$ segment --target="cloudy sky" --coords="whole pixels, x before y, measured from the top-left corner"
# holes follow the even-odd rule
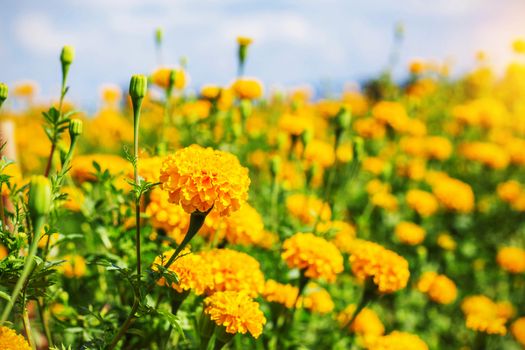
[[[452,60],[456,73],[473,65],[475,52],[481,49],[486,51],[494,64],[501,67],[505,61],[511,59],[510,44],[515,37],[525,37],[523,18],[525,14],[525,0],[260,0],[49,0],[43,1],[3,0],[0,18],[0,80],[9,84],[26,79],[36,80],[40,84],[42,97],[56,95],[59,88],[59,52],[64,43],[76,46],[77,58],[71,69],[71,98],[83,105],[97,102],[100,85],[110,82],[125,86],[131,73],[149,73],[156,65],[153,37],[154,28],[163,27],[165,32],[164,62],[176,63],[181,55],[188,57],[192,86],[197,87],[205,83],[228,83],[235,73],[235,39],[238,34],[251,36],[256,40],[250,51],[247,74],[259,76],[267,85],[294,85],[324,81],[351,82],[376,74],[385,67],[391,46],[394,24],[400,21],[404,23],[406,31],[398,76],[412,58]]]

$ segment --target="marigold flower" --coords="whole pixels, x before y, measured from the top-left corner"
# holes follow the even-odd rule
[[[362,137],[368,139],[380,139],[384,137],[386,133],[385,125],[375,119],[371,118],[365,118],[363,119],[359,119],[354,122],[353,125],[354,130]]]
[[[307,130],[313,129],[314,125],[313,120],[306,115],[302,114],[296,114],[284,113],[279,119],[278,123],[279,129],[291,135],[295,136],[299,136],[303,134]]]
[[[525,250],[515,247],[502,247],[498,252],[496,259],[499,266],[503,269],[513,274],[517,274],[525,272]]]
[[[95,174],[96,171],[93,165],[94,161],[99,165],[102,171],[109,171],[112,175],[128,174],[131,168],[131,164],[121,157],[115,155],[103,154],[94,154],[90,155],[82,155],[74,157],[72,162],[71,175],[75,180],[81,183],[87,181],[92,181],[96,179]]]
[[[356,240],[349,259],[353,273],[357,278],[364,280],[371,277],[379,292],[384,293],[391,293],[406,287],[410,274],[407,260],[394,252],[387,249],[378,244],[368,241],[360,240]]]
[[[5,350],[31,350],[31,348],[26,340],[22,335],[18,335],[15,331],[9,328],[0,325],[0,349]]]
[[[520,183],[514,180],[509,180],[498,185],[497,190],[498,197],[503,201],[512,204],[518,200],[520,196],[523,192],[523,189]]]
[[[329,205],[316,197],[312,195],[292,194],[286,198],[286,206],[291,215],[297,218],[305,224],[314,224],[318,218],[322,221],[330,220],[331,214],[331,210]]]
[[[514,321],[511,326],[511,331],[514,337],[521,345],[525,347],[525,317],[521,317]]]
[[[416,224],[411,222],[402,221],[396,226],[395,231],[396,236],[402,243],[410,245],[417,245],[421,243],[424,239],[426,235],[426,231],[423,228]]]
[[[454,282],[444,275],[439,275],[434,272],[425,272],[421,277],[418,282],[417,287],[420,292],[428,294],[430,299],[440,304],[450,304],[456,299],[457,295],[457,288]]]
[[[326,314],[330,312],[334,309],[334,303],[330,295],[326,289],[320,287],[314,283],[310,283],[307,287],[303,296],[301,296],[297,302],[297,307],[302,307],[312,312],[322,314]]]
[[[84,257],[79,255],[68,255],[63,258],[66,261],[61,265],[61,269],[66,277],[71,278],[76,278],[83,277],[86,273],[86,263]]]
[[[255,338],[258,338],[262,332],[263,327],[266,323],[266,319],[259,307],[259,304],[251,299],[246,293],[229,291],[217,292],[205,299],[204,302],[205,306],[204,311],[217,325],[224,326],[227,333],[234,334],[240,333],[244,334],[248,332]]]
[[[281,255],[290,268],[297,268],[303,270],[306,277],[313,278],[321,278],[334,283],[337,274],[343,271],[343,258],[336,246],[332,243],[327,241],[323,238],[315,236],[311,233],[296,233],[295,235],[285,240],[283,244],[283,251]]]
[[[266,301],[281,304],[288,308],[292,308],[295,304],[298,296],[298,288],[290,284],[283,284],[271,279],[266,281],[265,287],[262,296]]]
[[[244,77],[236,80],[232,85],[232,89],[236,96],[241,99],[253,100],[262,97],[264,90],[262,83],[258,80],[253,78],[248,78]]]
[[[169,193],[170,202],[180,204],[188,214],[196,211],[207,212],[213,207],[222,216],[226,216],[240,208],[247,198],[250,181],[247,168],[242,167],[236,157],[229,153],[208,148],[203,148],[197,145],[193,145],[179,150],[173,155],[167,157],[162,164],[160,180],[162,184],[162,188]]]
[[[376,312],[371,309],[366,307],[362,309],[351,324],[348,324],[352,317],[356,309],[356,305],[352,304],[344,309],[337,317],[338,323],[342,327],[347,325],[350,332],[356,333],[356,334],[367,337],[371,336],[375,337],[383,335],[385,331],[385,327],[379,318]]]
[[[0,243],[0,260],[3,260],[9,253],[7,249],[4,245]]]
[[[332,118],[336,116],[340,110],[342,106],[341,102],[340,101],[324,99],[319,101],[318,101],[316,105],[317,110],[320,115],[325,118]]]
[[[362,167],[362,169],[375,175],[379,175],[380,174],[384,171],[386,163],[384,160],[378,157],[368,157],[363,160]]]
[[[439,206],[438,202],[433,194],[428,192],[416,189],[412,189],[407,192],[406,197],[406,201],[408,206],[415,211],[421,216],[426,217],[433,215],[437,211]]]
[[[264,276],[260,269],[260,264],[256,259],[247,254],[229,249],[213,249],[213,250],[202,252],[201,255],[209,266],[214,280],[213,286],[206,292],[209,294],[220,291],[229,291],[244,292],[250,296],[255,297],[262,293],[264,289]]]
[[[398,210],[398,203],[397,199],[393,194],[386,192],[379,192],[373,195],[371,200],[373,205],[384,209],[390,212],[394,212]]]
[[[468,184],[456,179],[450,178],[445,178],[438,180],[432,185],[432,189],[434,194],[440,203],[450,210],[462,213],[468,213],[472,211],[474,207],[474,194],[471,187]]]
[[[502,314],[501,314],[497,304],[486,296],[480,295],[473,295],[475,296],[466,297],[461,304],[461,308],[466,318],[466,327],[473,330],[490,334],[494,334],[505,335],[507,331],[505,325],[507,318]]]
[[[308,165],[318,165],[323,168],[329,167],[333,165],[335,161],[335,153],[334,149],[332,145],[326,142],[318,140],[311,140],[306,147],[304,151],[303,157],[305,161]]]
[[[430,136],[425,139],[425,153],[427,157],[432,159],[443,160],[448,159],[452,155],[453,149],[452,143],[448,139],[444,137],[438,136]]]
[[[180,68],[161,67],[154,71],[151,77],[152,83],[166,90],[169,86],[170,82],[170,76],[172,71],[175,71],[175,79],[173,87],[176,89],[180,90],[184,89],[187,83],[188,79],[187,73]]]
[[[246,203],[238,210],[225,219],[225,237],[228,242],[232,244],[236,244],[248,246],[251,245],[255,245],[264,239],[264,224],[262,218],[255,208]]]
[[[213,287],[213,278],[210,267],[202,256],[192,253],[189,248],[185,248],[173,262],[169,267],[169,270],[177,276],[178,282],[172,282],[171,287],[179,293],[191,290],[197,295],[203,295],[208,289]],[[158,271],[159,265],[164,266],[171,257],[175,251],[171,250],[155,258],[152,268],[153,271]],[[157,283],[162,286],[166,285],[166,280],[163,276]]]
[[[347,223],[343,221],[336,220],[318,224],[318,230],[324,234],[330,234],[333,236],[332,241],[338,249],[342,252],[349,253],[354,240],[356,236],[356,228],[354,225]]]
[[[470,160],[478,162],[484,165],[493,169],[501,169],[505,168],[509,164],[510,160],[509,154],[501,147],[497,145],[492,143],[482,142],[472,142],[468,143],[465,143],[460,146],[459,152],[465,157]]]
[[[398,131],[403,131],[406,127],[409,122],[409,118],[403,105],[397,102],[385,101],[381,101],[374,106],[372,110],[372,114],[375,119],[385,124],[387,124],[395,130]]]
[[[368,345],[368,350],[428,350],[428,346],[421,338],[416,335],[404,332],[394,331],[389,334],[378,338],[369,346]]]
[[[439,234],[437,239],[437,243],[439,247],[445,250],[452,251],[456,249],[457,244],[453,237],[449,234],[445,232],[443,232]]]

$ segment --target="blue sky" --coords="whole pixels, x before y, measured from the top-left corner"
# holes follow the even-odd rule
[[[456,73],[474,65],[474,53],[480,49],[486,50],[495,66],[500,67],[511,58],[510,42],[517,37],[525,37],[523,18],[525,14],[525,1],[521,0],[277,0],[254,1],[244,0],[51,0],[43,1],[3,0],[0,23],[0,80],[9,84],[26,79],[38,81],[43,98],[56,95],[59,89],[59,52],[64,43],[76,46],[77,58],[71,69],[71,99],[83,105],[97,103],[100,85],[113,82],[124,87],[132,73],[150,73],[156,65],[153,37],[155,27],[165,28],[164,62],[176,64],[180,56],[188,56],[192,87],[197,87],[205,83],[228,83],[235,74],[236,35],[251,35],[255,41],[251,49],[246,74],[257,76],[268,85],[293,86],[321,81],[352,82],[379,73],[385,66],[391,46],[393,26],[401,20],[406,29],[398,76],[412,58],[451,60]]]

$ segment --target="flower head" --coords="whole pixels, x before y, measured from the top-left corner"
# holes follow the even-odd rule
[[[409,245],[417,245],[423,242],[426,235],[426,231],[420,226],[412,222],[402,221],[396,226],[395,230],[395,234],[398,239],[403,243]]]
[[[86,263],[84,257],[79,255],[69,255],[64,257],[65,261],[61,268],[65,276],[69,278],[76,278],[83,277],[86,273]]]
[[[164,190],[168,192],[170,202],[180,204],[188,214],[196,211],[207,212],[213,207],[221,216],[226,216],[240,208],[247,198],[250,181],[247,169],[241,166],[237,158],[229,153],[208,148],[203,148],[197,145],[193,145],[179,150],[173,155],[167,157],[162,164],[160,180]]]
[[[204,302],[205,306],[204,311],[216,324],[225,327],[227,333],[234,334],[240,333],[244,334],[248,332],[255,338],[259,338],[266,320],[257,302],[253,301],[250,296],[242,292],[226,291],[224,292],[217,292],[205,299]]]
[[[511,327],[511,331],[516,340],[523,346],[525,347],[525,317],[521,317],[512,323]]]
[[[264,224],[262,218],[255,208],[254,208],[247,203],[245,203],[240,209],[225,219],[225,237],[228,242],[232,244],[236,244],[248,246],[249,245],[255,245],[262,241],[265,236],[264,233]]]
[[[335,306],[333,301],[330,295],[327,290],[321,287],[314,283],[310,283],[306,288],[304,295],[305,296],[301,296],[297,302],[297,306],[308,310],[314,313],[325,314],[329,313],[333,310]]]
[[[378,338],[369,346],[368,345],[368,350],[428,350],[428,346],[421,338],[416,335],[404,332],[394,331],[389,334]]]
[[[264,89],[262,84],[259,80],[252,78],[239,78],[233,83],[232,88],[235,94],[238,98],[243,99],[252,100],[260,98],[264,94]]]
[[[502,313],[501,307],[496,303],[487,297],[482,295],[473,295],[465,298],[461,304],[461,308],[466,318],[466,327],[473,330],[490,334],[494,334],[505,335],[507,331],[505,324],[509,316],[507,312]]]
[[[498,252],[496,259],[499,266],[503,269],[511,273],[517,274],[525,272],[525,250],[515,247],[502,247]]]
[[[18,335],[15,331],[9,328],[0,325],[0,349],[5,350],[31,350],[31,348],[26,340],[22,335]]]
[[[378,316],[376,312],[371,309],[366,307],[359,312],[354,321],[348,325],[348,322],[350,321],[356,309],[356,305],[352,304],[344,309],[337,317],[340,327],[347,325],[349,330],[359,335],[367,337],[372,336],[380,336],[384,334],[385,328]]]
[[[181,91],[186,86],[188,78],[186,72],[182,69],[177,69],[166,67],[160,67],[153,73],[151,79],[153,83],[161,88],[166,89],[170,86],[170,76],[174,70],[175,78],[173,87]]]
[[[318,217],[323,221],[329,220],[331,216],[331,210],[329,205],[313,195],[293,194],[286,198],[286,206],[291,215],[297,218],[305,224],[314,224]]]
[[[431,193],[424,191],[416,189],[408,190],[406,197],[406,201],[409,207],[415,211],[420,215],[424,217],[428,217],[435,213],[438,209],[438,203],[435,197]]]
[[[474,207],[474,194],[471,187],[468,184],[453,178],[446,177],[446,178],[437,179],[432,185],[433,193],[441,204],[449,210],[464,213],[468,213],[472,211]]]
[[[269,302],[281,304],[288,308],[292,308],[297,300],[298,294],[298,288],[290,284],[283,284],[271,279],[266,281],[266,282],[263,294],[263,298]]]
[[[384,293],[391,293],[406,287],[410,274],[407,260],[394,252],[387,249],[378,244],[372,242],[361,240],[356,240],[349,259],[353,273],[358,278],[364,280],[370,277],[377,287],[379,292]]]
[[[418,290],[424,293],[427,293],[430,299],[440,304],[450,304],[456,299],[457,295],[457,288],[454,282],[450,279],[444,275],[439,275],[434,272],[425,272],[421,277],[417,285]]]
[[[334,282],[337,274],[343,271],[343,258],[336,246],[332,243],[327,241],[323,238],[315,236],[311,233],[298,233],[284,241],[283,248],[282,257],[286,262],[290,268],[298,268],[305,271],[305,276],[312,278],[323,278],[330,282]]]
[[[188,229],[190,217],[180,205],[175,205],[169,202],[169,194],[158,188],[156,188],[150,192],[150,201],[146,209],[146,213],[150,218],[151,224],[155,229],[164,231],[167,236],[174,240],[177,244],[181,243]]]

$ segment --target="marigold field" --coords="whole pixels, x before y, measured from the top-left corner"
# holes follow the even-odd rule
[[[89,115],[69,101],[70,77],[75,74],[75,49],[64,45],[55,66],[57,82],[63,82],[54,102],[45,105],[35,102],[37,84],[29,81],[9,86],[0,83],[0,126],[3,156],[0,161],[0,350],[56,349],[149,349],[366,349],[370,350],[487,349],[525,350],[525,41],[514,41],[515,60],[497,75],[481,52],[473,70],[460,76],[449,76],[447,65],[421,61],[410,62],[404,82],[395,82],[388,71],[354,89],[324,96],[314,95],[308,87],[273,91],[245,73],[245,62],[250,59],[251,38],[239,37],[238,42],[238,73],[227,86],[205,85],[195,94],[187,89],[190,73],[185,65],[153,67],[148,75],[132,75],[127,92],[112,84],[101,88],[101,108]],[[157,47],[162,46],[162,34],[157,32]]]

